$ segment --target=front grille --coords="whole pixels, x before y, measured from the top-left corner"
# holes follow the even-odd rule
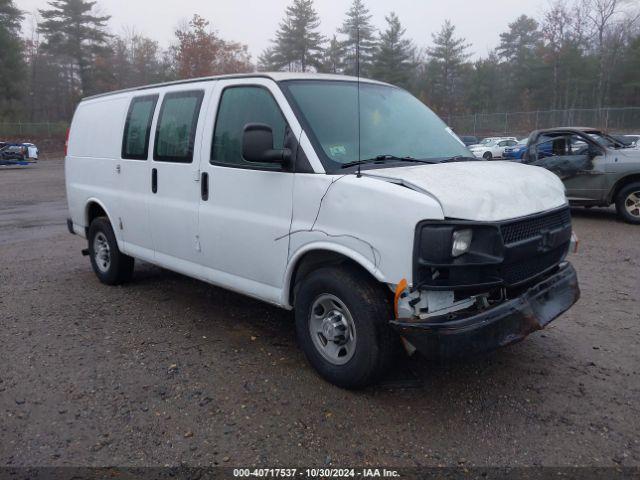
[[[543,254],[540,254],[512,264],[504,265],[500,268],[500,276],[508,286],[515,286],[523,282],[533,278],[549,270],[557,265],[563,260],[566,250],[564,246]]]
[[[571,237],[571,217],[569,208],[563,208],[548,213],[497,223],[480,223],[473,225],[475,250],[466,255],[448,262],[450,244],[446,241],[456,227],[467,228],[470,223],[453,221],[443,224],[428,221],[418,224],[416,239],[414,278],[419,288],[439,290],[459,290],[485,292],[494,287],[521,288],[549,273],[563,261],[568,251]]]
[[[502,225],[501,230],[505,245],[509,245],[536,237],[544,230],[554,230],[568,227],[571,223],[571,218],[570,211],[568,208],[537,217],[520,220]]]

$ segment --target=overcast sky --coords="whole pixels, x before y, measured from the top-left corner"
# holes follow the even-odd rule
[[[176,26],[196,13],[208,19],[223,38],[248,44],[254,59],[268,46],[290,0],[98,0],[101,11],[112,16],[110,28],[113,33],[121,33],[126,28],[134,27],[140,33],[157,40],[166,48],[173,40]],[[431,34],[439,29],[445,19],[449,19],[456,25],[458,34],[466,38],[475,57],[484,56],[497,45],[500,33],[518,16],[522,13],[539,18],[548,0],[384,0],[366,0],[376,27],[383,28],[385,24],[384,18],[392,9],[398,14],[410,38],[422,49],[431,43]],[[332,35],[341,23],[352,0],[314,0],[322,21],[321,29],[326,36]],[[15,0],[18,7],[28,12],[34,12],[46,6],[47,0]]]

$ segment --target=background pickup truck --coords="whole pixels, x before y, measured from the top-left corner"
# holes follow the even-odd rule
[[[572,205],[589,207],[594,206],[606,207],[615,204],[619,216],[627,222],[640,225],[640,150],[634,149],[602,131],[586,128],[556,128],[536,131],[531,134],[522,162],[548,169],[560,177],[566,186],[568,199]]]

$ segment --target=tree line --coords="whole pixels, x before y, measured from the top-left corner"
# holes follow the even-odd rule
[[[473,48],[448,20],[421,47],[408,37],[399,17],[390,11],[381,30],[372,25],[372,14],[363,0],[352,0],[341,26],[328,38],[321,33],[321,20],[311,0],[291,0],[269,46],[254,63],[245,44],[222,38],[206,18],[196,15],[176,28],[174,42],[166,49],[159,42],[131,30],[117,36],[108,30],[110,16],[101,14],[96,0],[50,0],[46,8],[40,10],[30,32],[21,29],[26,14],[16,7],[14,0],[0,0],[0,120],[43,121],[68,121],[79,99],[92,94],[153,83],[218,74],[281,70],[355,75],[382,80],[406,88],[442,115],[556,109],[640,106],[640,14],[636,3],[629,0],[554,0],[537,20],[522,14],[507,26],[494,50],[484,57],[474,57]]]

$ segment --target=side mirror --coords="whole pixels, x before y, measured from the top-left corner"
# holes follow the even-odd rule
[[[289,149],[274,150],[273,133],[271,126],[263,124],[248,124],[244,126],[242,141],[242,153],[244,158],[247,162],[260,163],[286,164],[290,160],[291,154]]]

